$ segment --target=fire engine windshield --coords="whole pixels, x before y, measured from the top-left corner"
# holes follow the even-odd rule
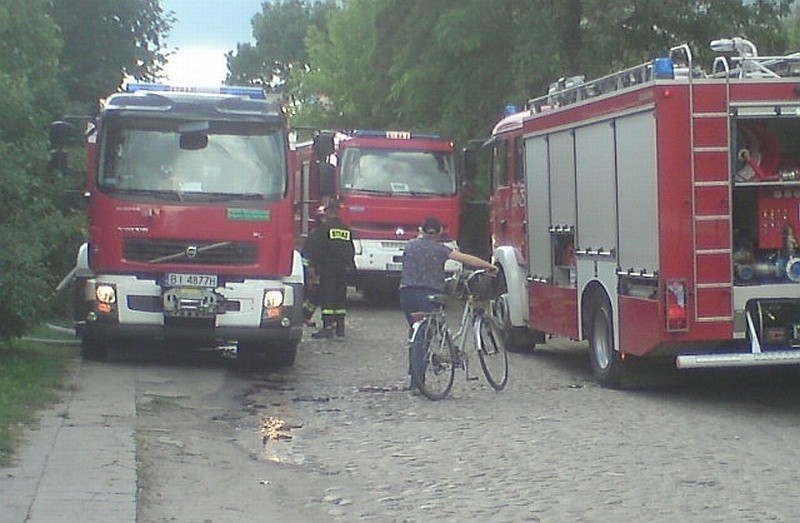
[[[225,198],[239,197],[265,199],[282,197],[286,188],[286,172],[284,138],[282,130],[251,122],[207,121],[180,121],[152,118],[115,118],[107,120],[101,138],[100,165],[98,182],[100,189],[135,193],[209,195]]]
[[[453,154],[431,151],[418,151],[387,149],[371,149],[350,147],[345,149],[341,161],[341,187],[346,190],[387,193],[408,193],[416,195],[453,195],[456,190],[456,181]]]

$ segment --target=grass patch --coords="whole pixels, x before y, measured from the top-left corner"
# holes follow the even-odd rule
[[[36,412],[57,400],[59,391],[63,389],[67,373],[68,362],[78,357],[78,347],[54,346],[32,341],[19,340],[8,346],[0,344],[0,466],[7,466],[11,463],[23,426],[34,421]]]
[[[74,333],[71,329],[71,325],[67,324],[61,324],[65,322],[53,321],[48,324],[43,324],[35,328],[29,333],[28,332],[27,337],[45,340],[62,341],[74,341],[78,344],[78,340]]]

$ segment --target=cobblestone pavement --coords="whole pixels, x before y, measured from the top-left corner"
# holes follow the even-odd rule
[[[460,519],[478,521],[676,521],[799,521],[800,505],[796,503],[800,446],[800,397],[796,372],[707,373],[626,391],[600,389],[591,379],[586,354],[579,345],[510,355],[511,377],[507,389],[497,394],[483,380],[466,381],[460,372],[450,399],[436,403],[400,389],[405,385],[406,355],[402,342],[405,332],[400,314],[394,309],[352,308],[347,342],[306,340],[295,372],[287,376],[287,390],[269,392],[271,407],[264,414],[286,421],[291,439],[275,440],[267,451],[275,458],[330,477],[332,486],[323,502],[331,505],[328,515],[348,520],[423,521]]]
[[[248,449],[250,462],[263,469],[264,478],[278,465],[284,486],[279,491],[285,512],[286,521],[473,521],[496,522],[543,521],[799,521],[797,488],[800,483],[800,390],[798,370],[721,371],[683,374],[656,367],[641,386],[625,391],[604,390],[593,382],[583,345],[571,343],[552,344],[528,354],[510,354],[510,381],[505,391],[495,393],[484,380],[466,381],[461,371],[449,398],[435,403],[404,389],[407,369],[403,316],[392,303],[376,307],[356,300],[351,306],[346,340],[313,340],[306,335],[293,370],[240,376],[242,416],[230,413],[222,421],[235,426],[240,435],[229,440]],[[157,496],[150,495],[139,521],[148,521],[168,504],[170,479],[145,470],[140,481],[146,488],[166,490]],[[160,459],[157,448],[172,444],[149,427],[141,431],[140,460],[146,465]],[[183,461],[192,459],[191,443],[181,442],[184,456],[165,466],[179,478]],[[258,423],[265,425],[264,446],[252,436]],[[176,521],[194,521],[179,511],[172,513]],[[206,521],[225,521],[211,512]],[[241,506],[233,513],[246,517],[247,511]],[[214,496],[211,488],[194,497]],[[665,372],[670,379],[654,379]],[[157,392],[159,383],[147,385]]]

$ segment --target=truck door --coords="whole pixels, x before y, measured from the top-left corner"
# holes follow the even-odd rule
[[[493,237],[493,248],[502,245],[512,245],[520,248],[523,254],[527,255],[526,240],[524,232],[525,206],[524,178],[522,171],[522,145],[515,146],[516,140],[512,137],[500,139],[494,146],[492,156],[490,213],[490,224]]]

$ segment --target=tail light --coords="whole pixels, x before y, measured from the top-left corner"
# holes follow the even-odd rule
[[[687,295],[686,280],[668,280],[666,283],[665,299],[666,303],[666,331],[684,331],[688,330]]]

